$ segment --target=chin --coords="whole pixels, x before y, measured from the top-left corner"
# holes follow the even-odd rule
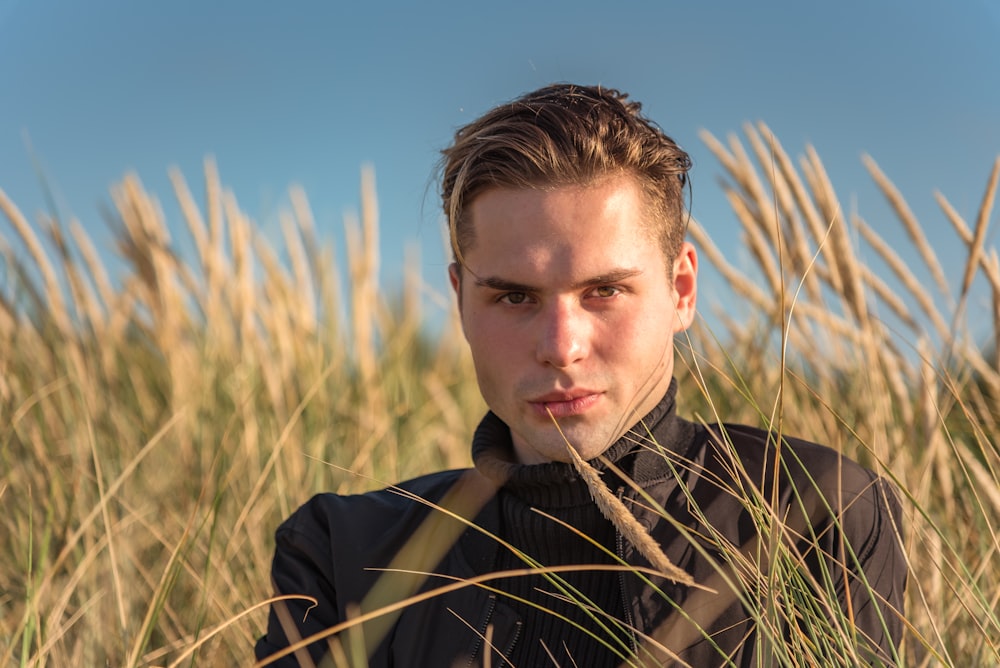
[[[589,448],[579,449],[578,447],[577,451],[586,462],[594,459],[603,454],[607,451],[609,445],[603,445],[601,446],[594,446]]]
[[[592,460],[605,452],[611,443],[603,442],[598,443],[594,442],[589,443],[580,439],[574,439],[573,434],[566,434],[566,438],[570,443],[575,451],[586,461]],[[566,450],[566,445],[565,441],[560,440],[558,444],[553,444],[553,448],[550,452],[554,454],[558,454],[558,461],[570,462],[571,458],[569,454]]]
[[[583,424],[568,424],[564,421],[561,425],[562,434],[550,424],[521,432],[526,437],[521,440],[524,451],[517,453],[519,459],[524,463],[560,462],[567,463],[571,462],[572,458],[567,451],[567,442],[586,461],[592,460],[605,452],[615,439],[595,438],[595,432],[601,431],[593,425]]]
[[[564,448],[567,440],[584,459],[591,459],[605,452],[615,441],[621,435],[613,433],[612,429],[605,425],[597,424],[580,424],[563,429],[566,439],[560,439],[560,447]]]

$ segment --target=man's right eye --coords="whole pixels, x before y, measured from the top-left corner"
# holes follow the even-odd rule
[[[524,292],[508,292],[499,297],[498,301],[512,305],[519,305],[524,303],[527,301],[528,297]]]

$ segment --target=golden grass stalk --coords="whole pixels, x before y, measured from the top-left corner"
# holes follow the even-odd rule
[[[801,216],[794,204],[793,185],[788,182],[782,163],[789,160],[777,139],[763,123],[759,123],[756,127],[748,123],[744,127],[744,132],[750,142],[758,162],[764,169],[772,189],[774,213],[780,212],[781,222],[775,217],[775,244],[781,246],[787,253],[788,265],[793,273],[802,276],[804,285],[811,299],[820,299],[820,291],[816,272],[806,270],[813,262],[813,256],[809,249]],[[765,210],[772,208],[767,201],[758,206],[765,206]]]
[[[947,218],[952,224],[960,238],[970,248],[974,243],[974,233],[948,201],[941,193],[935,192],[935,198]],[[994,290],[1000,289],[1000,266],[983,252],[978,255],[979,267],[984,273]]]
[[[698,245],[704,255],[720,272],[729,284],[736,292],[750,301],[752,305],[765,310],[769,310],[771,301],[765,291],[729,263],[724,257],[700,223],[693,219],[689,223],[688,232],[693,241]]]
[[[874,160],[869,155],[862,155],[862,162],[885,197],[886,197],[930,272],[937,287],[943,295],[949,295],[949,285],[937,257],[922,228],[903,197],[895,186],[880,169]]]
[[[651,565],[665,577],[681,584],[693,586],[694,582],[689,574],[672,563],[659,546],[651,537],[620,499],[615,496],[601,479],[600,475],[594,467],[584,460],[566,438],[554,417],[549,414],[564,440],[574,468],[585,482],[595,503],[601,512],[634,547],[649,561]]]
[[[47,254],[42,247],[35,232],[21,212],[7,196],[4,191],[0,188],[0,209],[10,222],[26,247],[35,268],[39,271],[42,277],[45,302],[47,306],[47,314],[51,316],[54,323],[61,332],[69,332],[69,319],[64,298],[58,282],[54,268]]]
[[[867,318],[867,310],[852,244],[848,236],[847,227],[842,208],[820,158],[812,147],[807,147],[802,166],[815,201],[827,224],[829,244],[823,243],[821,248],[828,261],[827,266],[836,268],[835,274],[840,277],[841,284],[838,289],[838,294],[848,311],[863,325]]]
[[[979,266],[982,255],[982,249],[994,200],[998,182],[1000,178],[1000,157],[994,163],[993,167],[978,215],[974,229],[974,235],[969,245],[968,257],[960,288],[960,299],[964,300],[968,293],[974,276]]]
[[[859,215],[855,220],[856,227],[864,239],[888,266],[907,289],[909,294],[915,299],[923,312],[931,321],[938,336],[945,338],[950,337],[950,327],[935,306],[933,298],[906,263]]]

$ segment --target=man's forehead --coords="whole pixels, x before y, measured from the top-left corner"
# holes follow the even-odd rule
[[[507,209],[501,200],[482,216],[473,217],[477,225],[475,236],[462,260],[480,287],[514,291],[527,291],[533,289],[572,289],[622,281],[648,271],[661,272],[665,264],[661,244],[636,220],[640,217],[629,210],[611,210],[605,215],[590,215],[585,201],[583,209],[571,209],[567,215],[529,209],[521,216],[517,209]]]
[[[635,178],[627,174],[595,181],[534,187],[517,187],[497,186],[486,189],[475,197],[466,209],[466,253],[485,243],[491,253],[501,252],[504,245],[509,250],[532,252],[531,248],[560,244],[569,250],[603,240],[604,245],[591,248],[591,252],[599,251],[606,245],[609,254],[621,255],[623,249],[613,245],[642,246],[650,242],[659,245],[659,225],[652,223],[655,214],[648,205],[647,197]]]

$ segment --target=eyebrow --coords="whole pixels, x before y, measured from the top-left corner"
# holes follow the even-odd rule
[[[585,279],[571,285],[570,288],[575,290],[618,282],[629,279],[642,273],[642,269],[634,268],[620,268],[611,270],[609,272]],[[495,276],[476,277],[475,286],[502,291],[521,292],[533,292],[538,291],[536,287]]]

